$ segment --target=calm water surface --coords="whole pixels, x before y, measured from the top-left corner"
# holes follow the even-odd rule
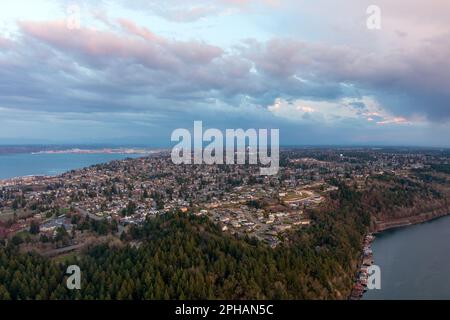
[[[381,269],[381,290],[370,290],[364,295],[364,299],[450,299],[450,215],[423,224],[387,231],[378,235],[372,246],[375,264],[379,265]]]
[[[8,154],[4,155],[0,155],[0,179],[5,179],[15,177],[33,175],[57,175],[70,170],[84,168],[92,165],[121,159],[142,157],[145,155],[139,154],[134,155],[126,154]]]

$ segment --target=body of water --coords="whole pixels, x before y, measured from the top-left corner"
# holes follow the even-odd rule
[[[450,299],[450,215],[423,224],[387,231],[378,235],[372,245],[374,256],[374,263],[381,267],[381,290],[369,290],[364,294],[364,299]]]
[[[10,154],[0,155],[0,179],[6,179],[16,177],[32,175],[48,175],[52,176],[60,174],[70,170],[84,168],[96,164],[109,162],[115,160],[119,160],[129,158],[143,157],[143,154],[69,154],[27,154]]]

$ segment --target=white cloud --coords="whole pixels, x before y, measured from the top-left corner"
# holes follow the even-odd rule
[[[298,99],[291,102],[281,98],[275,99],[273,105],[268,106],[268,110],[275,116],[299,122],[319,122],[322,124],[337,124],[351,120],[356,120],[363,124],[369,123],[379,125],[389,125],[419,124],[425,120],[416,117],[409,119],[393,115],[379,104],[373,97],[367,96],[360,98],[343,98],[337,101],[322,101]]]

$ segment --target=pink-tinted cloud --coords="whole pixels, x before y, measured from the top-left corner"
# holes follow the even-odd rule
[[[24,20],[19,24],[26,41],[21,41],[29,46],[45,44],[47,48],[61,53],[61,57],[69,57],[78,65],[87,65],[95,76],[103,77],[105,91],[123,92],[143,95],[150,92],[159,98],[179,100],[222,100],[231,105],[240,104],[244,97],[255,104],[267,107],[276,96],[291,99],[303,98],[328,100],[339,99],[345,95],[369,94],[375,96],[382,105],[392,113],[392,117],[409,119],[417,114],[426,116],[432,120],[449,119],[450,71],[447,61],[450,51],[450,38],[444,35],[429,39],[418,46],[388,49],[376,52],[371,51],[364,47],[352,47],[348,45],[306,41],[296,38],[285,38],[275,37],[267,41],[248,40],[226,52],[220,48],[201,41],[182,41],[162,37],[128,19],[107,19],[109,31],[84,28],[77,30],[69,30],[63,21],[33,22]],[[370,115],[373,121],[384,121]],[[142,88],[139,94],[137,88]]]
[[[127,19],[119,18],[117,21],[121,27],[127,31],[129,33],[141,37],[146,40],[160,43],[165,41],[161,38],[157,36],[152,32],[146,28],[137,26],[135,23]]]
[[[172,69],[186,63],[197,64],[207,64],[222,54],[222,50],[218,47],[195,41],[189,41],[185,42],[172,40],[165,40],[155,35],[146,28],[139,27],[129,21],[123,19],[118,22],[127,31],[126,35],[117,34],[110,31],[102,31],[89,28],[74,30],[67,28],[64,21],[57,21],[39,22],[23,21],[19,22],[20,27],[24,34],[59,50],[69,53],[77,53],[83,55],[92,61],[99,62],[108,58],[116,58],[127,59],[154,69]]]
[[[170,51],[183,60],[187,62],[208,63],[213,59],[220,56],[223,52],[221,48],[196,41],[170,41],[158,36],[145,27],[138,26],[132,21],[124,19],[118,19],[118,22],[122,28],[126,30],[130,34],[135,35],[155,44],[166,47]]]

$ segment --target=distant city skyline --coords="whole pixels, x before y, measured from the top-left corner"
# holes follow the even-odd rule
[[[18,0],[2,4],[0,15],[0,144],[103,144],[171,147],[170,134],[175,128],[191,128],[194,121],[201,120],[206,128],[280,128],[280,145],[417,146],[450,147],[450,66],[447,61],[450,54],[450,3],[437,0],[424,1],[352,0],[337,3],[331,0],[265,0],[129,1]],[[381,9],[381,30],[367,29],[367,8],[374,4]]]

